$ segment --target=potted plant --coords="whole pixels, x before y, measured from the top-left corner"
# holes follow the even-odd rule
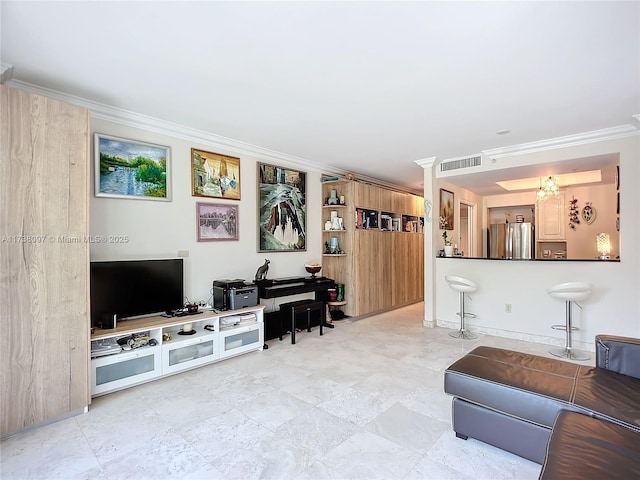
[[[453,256],[453,246],[452,241],[448,239],[447,232],[448,231],[444,231],[442,235],[442,237],[444,241],[444,246],[445,256],[449,257]]]

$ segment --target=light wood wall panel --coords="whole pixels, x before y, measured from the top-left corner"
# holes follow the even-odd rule
[[[88,110],[1,85],[1,137],[0,194],[2,198],[0,224],[3,241],[0,247],[0,283],[1,431],[2,435],[83,408],[89,404],[89,346],[88,279],[89,256],[88,225],[89,120]]]
[[[360,208],[379,209],[380,207],[380,189],[377,187],[369,184],[355,183],[354,185],[355,195],[355,206]]]

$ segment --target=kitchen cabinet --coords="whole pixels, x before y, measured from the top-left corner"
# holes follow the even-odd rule
[[[542,202],[538,202],[536,206],[536,219],[537,241],[564,241],[566,238],[565,228],[567,221],[565,206],[565,194],[560,194],[557,198],[547,200]]]

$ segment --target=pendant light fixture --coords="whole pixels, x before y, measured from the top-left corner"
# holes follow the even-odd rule
[[[547,179],[543,180],[541,178],[541,183],[539,191],[537,193],[537,201],[540,202],[546,201],[559,196],[560,191],[559,186],[557,180],[553,176],[549,176]]]

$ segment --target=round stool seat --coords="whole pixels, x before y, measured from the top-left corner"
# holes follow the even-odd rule
[[[588,298],[591,292],[591,287],[588,283],[580,282],[568,282],[555,285],[547,289],[547,293],[552,297],[565,302],[566,308],[565,325],[551,325],[554,330],[564,330],[566,335],[565,346],[561,348],[553,348],[549,350],[550,353],[559,357],[575,360],[587,360],[591,357],[588,354],[574,350],[572,346],[572,332],[579,329],[573,326],[572,313],[572,303],[582,301]]]
[[[465,311],[465,295],[476,291],[478,287],[472,280],[457,276],[447,275],[445,279],[449,286],[451,288],[459,293],[459,312],[456,313],[460,316],[460,329],[454,332],[450,332],[449,336],[456,338],[467,339],[474,339],[478,336],[465,330],[465,317],[475,317],[475,315]]]
[[[471,293],[477,291],[477,285],[470,280],[457,276],[452,276],[450,275],[445,277],[445,279],[451,288],[456,291],[466,293]]]
[[[586,299],[590,296],[591,288],[589,284],[581,282],[568,282],[559,284],[547,289],[547,293],[553,297],[563,301],[581,301]]]

